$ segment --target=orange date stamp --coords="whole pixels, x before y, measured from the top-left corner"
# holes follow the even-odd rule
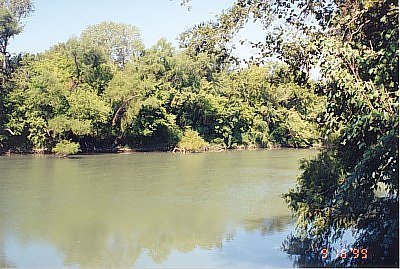
[[[362,259],[364,260],[368,258],[368,249],[364,248],[352,248],[346,249],[348,248],[338,249],[334,249],[331,253],[328,249],[324,248],[321,251],[321,255],[322,259],[327,259],[332,258],[332,255],[335,255],[337,259],[338,258],[346,259],[347,258]]]

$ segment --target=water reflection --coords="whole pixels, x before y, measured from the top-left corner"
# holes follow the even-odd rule
[[[272,234],[276,232],[281,232],[285,231],[288,225],[289,224],[293,223],[293,219],[288,215],[284,215],[286,216],[279,216],[272,218],[262,218],[248,219],[244,220],[243,224],[246,231],[256,231],[254,230],[260,231],[261,234],[265,236],[268,235]]]
[[[144,154],[84,156],[78,159],[66,159],[23,157],[0,158],[0,177],[0,267],[27,266],[50,266],[123,267],[154,264],[166,265],[179,253],[206,255],[214,258],[204,265],[220,267],[222,259],[245,259],[238,250],[234,258],[223,257],[221,250],[231,241],[236,243],[244,241],[243,247],[261,238],[251,239],[256,231],[261,237],[283,233],[291,222],[290,214],[278,195],[293,185],[299,159],[316,153],[311,151],[278,151],[269,151],[178,155],[158,153]],[[38,255],[43,258],[39,264],[34,261]],[[255,265],[250,260],[248,265]],[[151,261],[145,262],[148,257]]]

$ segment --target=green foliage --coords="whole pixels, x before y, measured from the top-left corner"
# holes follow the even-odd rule
[[[18,34],[22,31],[23,27],[21,23],[21,19],[26,17],[30,15],[33,11],[33,4],[31,0],[21,0],[17,1],[13,0],[1,0],[0,3],[0,52],[3,59],[3,75],[7,68],[5,64],[8,59],[8,46],[10,38]]]
[[[109,117],[110,113],[110,108],[108,104],[103,100],[93,91],[89,88],[80,87],[66,96],[69,106],[67,114],[71,117],[81,120],[88,120],[92,122],[94,127],[97,124],[106,123]]]
[[[200,152],[205,150],[208,145],[209,144],[203,140],[196,131],[192,130],[188,127],[185,131],[183,136],[177,145],[178,149],[184,150],[188,152]]]
[[[276,126],[271,133],[271,137],[274,142],[280,145],[298,147],[305,147],[310,146],[317,136],[317,132],[315,126],[311,123],[303,119],[297,111],[292,108],[291,110],[286,109],[282,109],[276,112],[277,114],[277,118],[274,124]]]
[[[56,45],[52,49],[52,53],[59,53],[68,59],[70,72],[72,72],[72,79],[70,82],[70,88],[75,88],[82,84],[86,84],[99,93],[102,93],[106,87],[108,83],[112,78],[113,67],[103,47],[91,43],[85,40],[81,40],[74,38],[72,38],[65,43]]]
[[[231,54],[231,48],[228,46],[230,41],[239,28],[243,26],[245,22],[245,16],[249,13],[247,9],[240,5],[234,5],[232,8],[218,16],[217,17],[217,21],[202,22],[187,30],[180,35],[180,45],[187,50],[190,55],[194,56],[203,53],[207,54],[211,58],[212,58],[215,65],[218,70],[224,70],[230,67],[232,63],[236,63],[238,59]]]
[[[99,137],[106,132],[104,128],[111,115],[111,108],[99,94],[103,85],[94,86],[90,81],[78,79],[76,70],[87,70],[86,74],[90,74],[98,65],[87,65],[84,58],[77,58],[70,54],[67,46],[60,45],[54,49],[33,58],[27,57],[22,61],[22,65],[14,75],[13,82],[14,86],[7,97],[7,103],[11,110],[7,126],[17,135],[25,136],[35,149],[51,150],[52,138],[56,140],[67,138],[77,139],[87,135]]]
[[[290,81],[285,83],[279,82],[267,90],[265,96],[257,90],[262,87],[252,87],[252,82],[258,83],[261,76],[251,76],[252,68],[246,69],[248,80],[235,78],[232,85],[243,90],[234,92],[235,99],[244,102],[258,100],[259,115],[263,115],[262,120],[268,123],[271,141],[286,145],[300,146],[309,144],[315,135],[315,127],[318,122],[328,147],[315,159],[302,164],[303,174],[298,180],[297,186],[285,196],[294,213],[298,218],[298,231],[301,236],[301,244],[314,248],[329,248],[347,230],[351,228],[356,239],[354,246],[367,247],[375,252],[367,260],[339,259],[317,265],[344,266],[398,266],[399,221],[398,212],[398,161],[399,69],[398,42],[399,38],[398,15],[398,2],[393,0],[329,1],[300,0],[296,1],[268,1],[238,0],[214,22],[200,24],[183,34],[183,45],[192,51],[204,50],[215,54],[215,49],[227,47],[234,34],[250,19],[260,20],[267,30],[265,41],[254,45],[262,56],[254,61],[261,63],[273,54],[287,64]],[[315,84],[309,79],[312,67],[320,67],[322,79]],[[308,95],[307,90],[326,96],[326,108],[322,107],[315,97]],[[385,195],[375,195],[381,185],[385,186]],[[232,99],[232,93],[228,90],[224,94]],[[270,23],[275,19],[284,19],[275,24]],[[229,126],[223,126],[224,131],[230,132]],[[304,255],[297,261],[306,261]]]
[[[11,13],[14,18],[18,21],[29,16],[34,10],[34,6],[33,1],[29,0],[1,0],[0,3],[0,7],[7,10],[7,11]]]
[[[321,101],[313,92],[314,87],[296,87],[286,64],[270,63],[263,67],[255,66],[240,70],[227,70],[228,64],[211,44],[208,48],[194,53],[190,48],[179,52],[163,38],[148,50],[141,46],[138,29],[132,26],[107,22],[91,26],[83,32],[81,38],[72,38],[66,42],[58,44],[48,51],[35,56],[27,56],[21,60],[21,66],[14,75],[12,88],[7,97],[7,104],[10,110],[6,127],[23,138],[33,147],[50,151],[56,141],[67,140],[78,141],[83,148],[103,148],[102,143],[107,140],[108,146],[128,145],[133,148],[167,150],[176,146],[188,126],[205,141],[218,144],[226,148],[234,148],[244,145],[255,147],[265,147],[277,144],[294,147],[309,146],[319,139],[315,124]],[[220,29],[220,34],[228,29]],[[224,20],[229,21],[228,17],[224,15]]]
[[[1,52],[3,57],[6,57],[5,53],[7,52],[7,46],[10,38],[20,33],[22,30],[17,20],[9,10],[2,8],[0,10],[0,44]]]
[[[134,58],[139,56],[144,47],[141,40],[139,29],[134,26],[122,23],[108,22],[102,22],[98,24],[90,26],[82,32],[82,40],[103,48],[113,62],[119,66],[122,67],[128,62]]]
[[[334,133],[339,134],[329,149],[303,167],[304,173],[298,180],[298,187],[286,195],[288,202],[302,223],[301,230],[315,243],[323,245],[337,239],[349,228],[355,228],[356,246],[366,246],[375,252],[365,261],[361,262],[350,258],[349,265],[361,265],[398,266],[399,223],[398,210],[398,190],[399,186],[398,155],[399,140],[398,133],[398,3],[394,1],[366,1],[360,5],[350,5],[334,10],[332,28],[343,30],[339,34],[333,30],[327,35],[320,36],[317,42],[322,60],[321,65],[325,80],[320,89],[327,96],[328,104],[326,112],[321,115],[321,122],[327,135]],[[327,163],[325,154],[331,156],[331,171],[337,171],[329,175],[321,169]],[[385,185],[385,194],[380,196],[376,193],[381,185]],[[344,261],[336,260],[333,264],[339,264]],[[313,188],[313,193],[309,193],[309,188]],[[348,12],[353,15],[342,16]]]
[[[143,51],[143,55],[131,63],[126,64],[124,69],[117,71],[105,91],[105,97],[112,105],[114,112],[112,123],[115,132],[123,140],[137,140],[136,143],[143,144],[144,139],[151,144],[157,140],[153,137],[160,126],[170,126],[169,129],[182,131],[188,125],[208,142],[222,143],[227,147],[233,148],[243,144],[257,147],[280,143],[286,146],[308,146],[318,140],[315,123],[318,112],[321,108],[322,99],[313,95],[314,88],[304,88],[297,86],[292,82],[286,66],[272,63],[265,67],[254,66],[250,69],[232,72],[218,71],[214,58],[205,53],[199,53],[195,56],[191,56],[185,52],[176,52],[172,46],[163,39],[151,48]],[[272,136],[272,131],[280,125],[290,126],[294,137],[283,142],[276,133]],[[297,118],[280,116],[279,112],[288,110],[289,108],[300,114]],[[165,120],[168,113],[174,120]],[[149,100],[154,104],[148,107]],[[301,128],[305,130],[304,135]],[[300,127],[295,126],[299,123]]]
[[[75,154],[79,152],[79,144],[77,143],[66,140],[62,140],[57,143],[57,145],[53,148],[53,152],[57,154],[58,155],[66,156],[67,155],[71,155]]]
[[[249,130],[242,135],[242,141],[244,145],[251,147],[266,147],[272,145],[271,140],[269,128],[267,122],[263,120],[260,116],[257,117],[253,119],[253,123]]]
[[[267,146],[273,144],[294,147],[299,147],[310,146],[319,139],[316,123],[317,116],[322,107],[323,98],[317,96],[313,93],[314,88],[311,84],[307,87],[301,87],[293,83],[287,66],[272,63],[263,67],[253,66],[240,72],[230,74],[227,83],[228,87],[224,91],[224,95],[230,99],[234,98],[243,104],[240,110],[244,117],[246,111],[250,115],[241,119],[228,119],[232,122],[241,122],[241,127],[246,135],[246,140],[250,139],[246,144],[255,144],[259,146]],[[238,144],[242,144],[242,140],[236,135]],[[257,120],[254,119],[256,114]]]
[[[175,123],[175,116],[166,112],[165,108],[163,108],[158,100],[154,98],[149,98],[143,102],[134,121],[132,123],[131,128],[127,130],[137,139],[141,146],[147,147],[153,145],[155,145],[161,149],[168,149],[177,143],[181,134]]]
[[[5,102],[5,100],[9,91],[12,86],[10,79],[13,71],[18,65],[18,60],[14,62],[13,61],[16,57],[12,59],[8,50],[9,41],[13,37],[21,33],[23,26],[20,20],[30,15],[33,11],[33,4],[31,0],[22,0],[18,1],[10,0],[0,0],[0,59],[1,63],[0,74],[0,153],[6,148],[5,144],[12,131],[6,127],[7,121],[8,108]]]
[[[58,115],[60,116],[56,116],[53,118],[48,120],[48,126],[49,130],[52,130],[54,135],[56,136],[62,134],[68,133],[70,131],[75,135],[80,136],[90,134],[91,130],[91,121],[89,120],[80,120],[72,118],[67,117],[64,115]]]

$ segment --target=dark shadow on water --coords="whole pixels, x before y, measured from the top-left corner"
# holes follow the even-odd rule
[[[276,232],[282,232],[287,229],[288,224],[293,224],[294,222],[293,218],[289,216],[278,216],[280,217],[268,218],[247,219],[243,221],[243,223],[244,229],[249,232],[250,231],[256,231],[254,230],[260,231],[260,233],[264,236],[275,233]]]
[[[332,266],[327,260],[322,258],[319,248],[312,243],[312,241],[307,239],[303,240],[297,237],[292,234],[290,234],[282,243],[281,249],[288,254],[290,258],[293,262],[293,267],[311,267],[315,268],[324,267],[328,267]]]
[[[292,234],[291,234],[283,241],[281,249],[288,254],[293,263],[293,267],[319,268],[324,267],[347,268],[355,268],[359,267],[364,268],[399,268],[398,250],[392,249],[395,257],[397,252],[397,259],[384,261],[378,257],[375,252],[379,253],[379,246],[368,246],[368,258],[362,260],[361,256],[356,260],[349,250],[350,246],[346,248],[348,251],[345,259],[337,255],[338,250],[340,255],[340,248],[331,246],[333,244],[325,243],[316,243],[309,239],[302,239]],[[327,249],[330,256],[324,258],[322,254],[322,249]]]
[[[78,160],[83,158],[83,156],[68,156],[64,158],[67,159],[73,159],[74,161],[74,159]],[[62,157],[61,159],[63,159]]]

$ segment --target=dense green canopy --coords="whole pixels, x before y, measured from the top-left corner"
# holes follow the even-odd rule
[[[114,23],[102,23],[86,29],[81,38],[73,38],[37,55],[24,55],[17,60],[18,67],[8,80],[10,89],[5,98],[7,110],[5,126],[10,132],[5,138],[2,148],[17,151],[35,150],[41,152],[51,152],[58,142],[69,141],[79,143],[82,151],[107,151],[126,146],[141,150],[172,150],[179,142],[187,127],[197,132],[203,140],[219,148],[284,146],[297,147],[310,146],[319,140],[316,128],[316,117],[322,106],[322,99],[314,94],[314,85],[300,86],[294,83],[293,77],[285,64],[272,62],[262,66],[253,65],[245,69],[229,69],[221,64],[215,56],[204,52],[193,55],[186,50],[177,50],[164,39],[159,40],[154,46],[129,56],[129,61],[119,61],[112,49],[93,37],[110,27],[116,41],[119,37]],[[125,29],[136,30],[133,26],[121,25]],[[126,36],[120,36],[123,41]]]

